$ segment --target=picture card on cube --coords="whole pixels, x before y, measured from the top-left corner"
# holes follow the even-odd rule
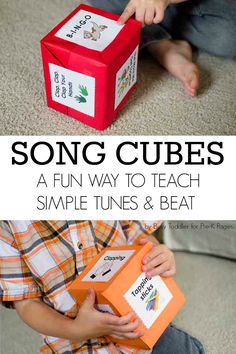
[[[138,55],[140,38],[141,23],[133,19],[128,20],[124,26],[117,23],[119,16],[82,4],[77,8],[41,40],[41,46],[47,102],[48,106],[99,130],[107,128],[113,121],[135,87],[137,80]]]
[[[166,278],[158,276],[148,278],[142,270],[142,259],[153,247],[153,243],[148,243],[142,246],[128,246],[112,247],[106,248],[96,256],[80,275],[69,285],[68,290],[78,303],[82,304],[86,297],[90,288],[93,288],[96,294],[96,307],[99,311],[112,313],[121,316],[125,315],[130,312],[134,312],[140,320],[139,330],[143,331],[144,335],[140,338],[132,340],[121,340],[110,338],[109,339],[118,343],[134,348],[151,349],[155,344],[169,324],[174,318],[185,302],[184,296],[172,278]]]

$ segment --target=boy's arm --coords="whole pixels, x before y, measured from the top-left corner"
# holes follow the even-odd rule
[[[73,336],[72,331],[72,326],[73,320],[61,314],[54,310],[44,303],[39,299],[27,299],[23,300],[14,302],[14,307],[20,317],[25,323],[36,331],[42,334],[55,337],[63,338],[72,339]]]
[[[39,299],[28,299],[14,302],[14,307],[21,318],[25,323],[38,332],[44,335],[72,340],[84,341],[93,338],[109,335],[115,338],[130,339],[140,338],[143,334],[143,332],[135,332],[140,322],[136,319],[133,320],[134,314],[131,313],[125,316],[120,317],[106,313],[102,313],[96,310],[94,306],[95,300],[95,295],[93,290],[91,289],[86,299],[82,305],[75,319],[69,318],[59,313],[44,303]]]
[[[130,0],[118,21],[119,24],[124,24],[129,18],[135,14],[135,18],[143,24],[148,25],[160,23],[163,19],[165,10],[169,5],[184,2],[188,0]]]

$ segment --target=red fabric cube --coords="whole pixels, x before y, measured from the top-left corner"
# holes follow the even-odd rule
[[[86,5],[81,5],[41,40],[41,46],[45,80],[47,102],[48,106],[53,108],[99,130],[107,128],[112,122],[134,88],[137,80],[137,67],[141,25],[138,21],[131,19],[123,26],[117,24],[118,15],[102,11]]]

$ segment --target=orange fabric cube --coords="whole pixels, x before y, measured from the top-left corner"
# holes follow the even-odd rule
[[[118,340],[113,338],[109,338],[111,341],[135,348],[151,349],[185,302],[184,296],[181,292],[172,278],[166,278],[158,276],[147,278],[145,273],[142,272],[141,266],[141,262],[143,258],[153,247],[152,243],[148,243],[143,246],[131,245],[133,246],[112,247],[106,248],[100,253],[93,260],[79,276],[70,285],[68,289],[71,294],[80,305],[85,299],[89,288],[94,288],[96,295],[97,309],[104,312],[109,312],[121,316],[133,311],[141,321],[138,330],[142,330],[144,334],[141,338],[133,340]]]

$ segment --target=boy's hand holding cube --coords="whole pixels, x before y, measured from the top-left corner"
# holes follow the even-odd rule
[[[137,331],[140,322],[133,312],[130,313],[121,317],[107,313],[103,313],[95,309],[95,293],[92,288],[88,290],[88,294],[85,300],[80,307],[79,313],[75,321],[75,337],[77,330],[80,340],[84,340],[104,336],[109,336],[120,339],[135,339],[141,337],[144,333],[141,331]],[[152,250],[143,258],[142,263],[143,264],[142,269],[148,277],[156,276],[155,275],[170,276],[174,275],[175,271],[175,265],[174,254],[164,245],[157,244],[159,243],[154,241]],[[150,241],[149,237],[139,239],[139,244],[143,245]]]
[[[142,267],[142,271],[145,272],[147,277],[152,277],[156,275],[160,275],[166,277],[174,276],[176,272],[176,268],[175,259],[173,252],[166,246],[162,244],[160,244],[155,240],[153,236],[148,236],[147,238],[143,238],[139,240],[139,245],[143,245],[150,241],[150,237],[153,243],[153,247],[151,251],[143,258],[142,262],[143,266]]]
[[[137,318],[133,312],[129,313],[123,316],[117,316],[109,313],[105,313],[98,311],[95,307],[95,293],[93,289],[89,289],[86,297],[84,301],[81,305],[77,316],[74,322],[73,327],[74,335],[74,339],[81,341],[87,340],[92,338],[96,338],[104,336],[110,336],[114,338],[125,339],[135,339],[141,337],[144,333],[141,331],[134,332],[137,330],[140,321]]]

